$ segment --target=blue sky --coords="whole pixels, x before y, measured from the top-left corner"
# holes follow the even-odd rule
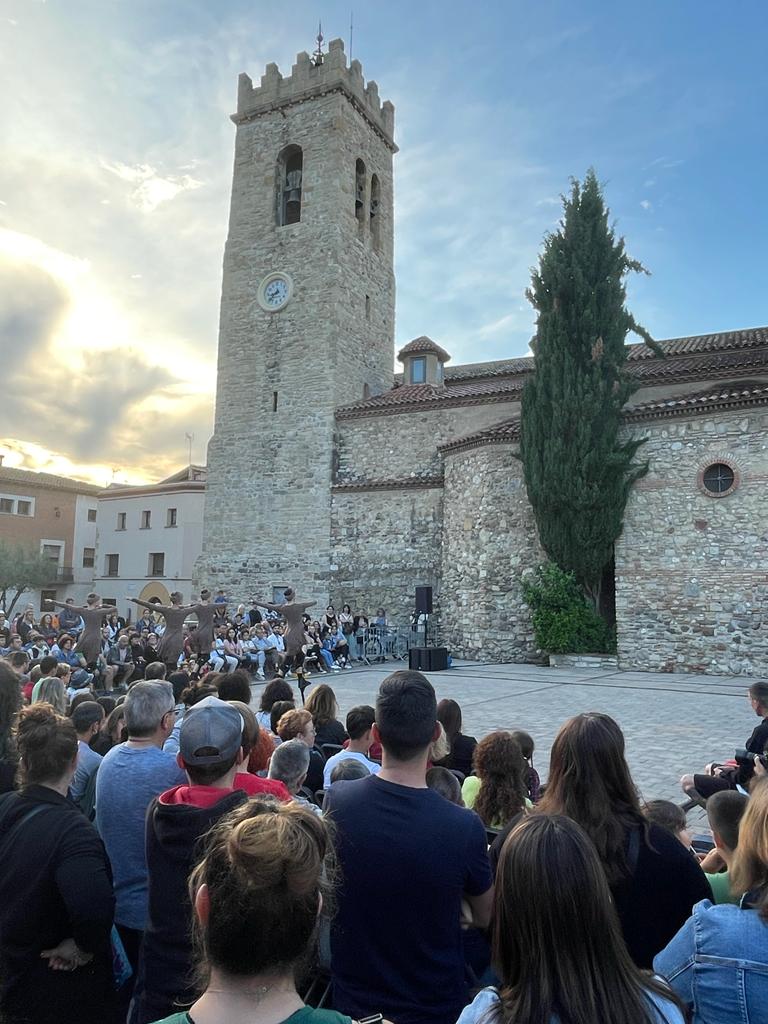
[[[353,54],[396,107],[396,200],[397,343],[428,333],[460,362],[524,354],[534,320],[524,292],[545,231],[555,225],[568,179],[594,165],[629,251],[653,273],[630,283],[630,308],[658,338],[766,323],[765,195],[768,7],[757,0],[727,6],[710,2],[576,3],[390,3],[355,3]],[[194,458],[202,461],[211,422],[222,251],[226,232],[234,127],[229,120],[240,70],[257,78],[272,59],[288,74],[298,49],[311,50],[319,16],[327,39],[349,36],[350,4],[251,0],[4,0],[0,9],[0,139],[0,337],[7,384],[0,426],[7,463],[103,479],[153,480],[185,461],[185,431],[195,433]]]

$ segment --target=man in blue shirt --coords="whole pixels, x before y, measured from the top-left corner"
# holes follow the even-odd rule
[[[382,682],[377,700],[373,737],[383,748],[381,773],[361,780],[334,783],[326,798],[326,809],[335,823],[342,882],[331,934],[333,1006],[354,1019],[377,1011],[398,1024],[453,1024],[468,1000],[460,924],[462,898],[468,902],[476,927],[488,927],[492,900],[492,884],[484,826],[474,812],[455,806],[426,786],[426,766],[430,744],[439,736],[435,693],[429,681],[417,671],[397,671]]]

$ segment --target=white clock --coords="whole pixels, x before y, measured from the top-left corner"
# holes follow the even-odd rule
[[[293,285],[291,278],[285,272],[275,272],[266,276],[259,285],[257,300],[262,309],[268,312],[275,312],[285,307],[292,295]]]

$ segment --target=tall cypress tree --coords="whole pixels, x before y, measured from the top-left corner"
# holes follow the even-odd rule
[[[521,417],[521,455],[528,494],[536,519],[540,541],[549,558],[566,571],[571,571],[593,600],[597,601],[602,574],[612,559],[614,543],[622,531],[624,509],[632,484],[647,472],[647,466],[633,462],[642,440],[619,440],[623,406],[637,386],[627,375],[625,341],[629,331],[638,334],[660,355],[659,348],[626,308],[625,276],[631,271],[644,272],[644,268],[626,254],[623,238],[616,238],[597,178],[591,169],[582,184],[574,180],[569,198],[563,198],[564,214],[558,229],[545,237],[544,249],[527,294],[538,315],[534,345],[535,371],[523,390]]]

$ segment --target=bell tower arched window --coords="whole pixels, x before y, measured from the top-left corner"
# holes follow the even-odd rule
[[[380,202],[380,186],[378,176],[373,174],[371,180],[370,204],[369,213],[371,237],[376,248],[379,244]]]
[[[301,147],[297,145],[289,145],[280,154],[278,158],[278,223],[283,226],[300,222],[301,218],[303,162],[303,153]]]
[[[365,215],[366,174],[366,169],[364,161],[358,157],[356,162],[355,175],[355,215],[361,225],[364,223]]]

